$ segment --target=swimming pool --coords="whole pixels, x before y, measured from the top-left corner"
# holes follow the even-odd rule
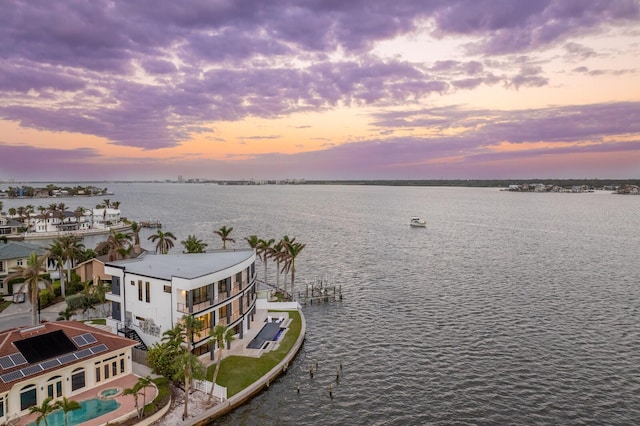
[[[97,398],[80,402],[81,408],[67,413],[67,426],[77,425],[116,410],[120,405],[120,403],[113,399],[102,400]],[[64,426],[64,414],[62,410],[57,410],[46,417],[48,426]],[[35,426],[35,422],[31,422],[28,426]]]
[[[280,323],[273,322],[269,323],[266,323],[256,336],[247,346],[247,348],[254,349],[261,349],[266,341],[277,341],[282,331],[280,327]]]

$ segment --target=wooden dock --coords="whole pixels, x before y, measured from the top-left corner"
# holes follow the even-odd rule
[[[162,224],[158,221],[141,221],[140,224],[141,228],[162,228]]]
[[[318,303],[342,301],[343,297],[341,285],[330,285],[327,281],[319,280],[315,283],[307,283],[303,291],[299,291],[297,295],[297,301],[302,305]]]

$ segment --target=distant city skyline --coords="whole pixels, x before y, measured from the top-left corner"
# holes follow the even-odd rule
[[[150,1],[35,2],[14,0],[3,3],[0,30],[0,181],[83,181],[193,179],[228,180],[304,179],[308,180],[561,179],[640,179],[640,0],[581,1],[551,0],[465,0],[336,2],[191,1],[180,2]]]

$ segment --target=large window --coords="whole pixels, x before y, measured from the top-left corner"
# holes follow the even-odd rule
[[[28,385],[23,388],[20,393],[20,411],[25,410],[32,406],[37,405],[36,390],[36,385]]]
[[[72,391],[76,391],[77,390],[85,387],[85,372],[84,368],[77,368],[79,369],[75,369],[72,373],[71,380]]]
[[[62,376],[56,376],[48,380],[47,385],[47,395],[49,398],[56,399],[62,396]]]
[[[5,416],[5,397],[3,396],[1,397],[0,398],[0,418]]]
[[[227,291],[227,281],[225,280],[220,280],[218,283],[218,292],[219,294],[226,293]]]
[[[201,303],[208,302],[210,299],[210,287],[211,286],[207,285],[206,286],[200,287],[194,290],[193,291],[193,302],[194,306],[199,304]]]
[[[231,312],[230,305],[223,305],[219,310],[219,318],[225,318],[230,315]]]

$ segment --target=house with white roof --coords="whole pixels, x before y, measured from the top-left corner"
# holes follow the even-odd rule
[[[163,333],[177,325],[184,315],[191,315],[202,321],[202,328],[195,331],[192,350],[197,355],[209,355],[213,360],[213,353],[209,340],[209,332],[217,325],[231,327],[240,339],[249,330],[256,311],[256,273],[255,266],[256,254],[254,249],[222,250],[205,253],[177,254],[158,254],[146,253],[139,258],[114,261],[105,263],[105,273],[111,276],[111,290],[106,297],[111,303],[111,315],[107,320],[107,324],[125,336],[139,339],[143,348],[160,341]]]

